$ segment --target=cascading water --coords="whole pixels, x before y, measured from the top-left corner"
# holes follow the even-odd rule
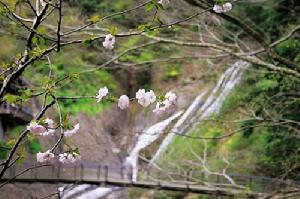
[[[132,172],[132,180],[135,181],[137,180],[138,170],[138,156],[140,151],[151,144],[152,143],[157,139],[159,138],[162,133],[163,133],[165,128],[173,121],[180,116],[183,112],[184,111],[180,111],[180,112],[174,114],[166,120],[159,122],[143,131],[143,132],[139,137],[135,145],[135,146],[130,153],[130,154],[125,160],[124,166],[127,167],[131,168]]]
[[[170,132],[166,137],[160,146],[158,150],[154,156],[151,160],[150,163],[154,163],[152,161],[156,159],[159,155],[167,146],[171,141],[175,135],[176,133],[180,134],[180,130],[179,128],[189,119],[191,119],[191,116],[194,114],[201,104],[205,95],[206,95],[207,91],[204,91],[197,96],[193,102],[188,108],[180,119],[179,119]]]
[[[218,114],[225,99],[233,88],[239,81],[241,77],[242,73],[250,64],[247,62],[239,60],[239,61],[235,62],[232,66],[225,71],[203,105],[199,109],[199,104],[203,97],[206,93],[206,91],[201,93],[196,97],[194,101],[183,115],[178,121],[168,134],[151,160],[149,165],[153,164],[166,149],[167,147],[173,139],[175,135],[182,134],[186,132],[187,127],[191,122],[193,125],[193,127],[204,119],[213,114]],[[189,124],[186,124],[186,121],[192,117],[189,122]],[[193,118],[193,113],[196,113],[194,117]]]

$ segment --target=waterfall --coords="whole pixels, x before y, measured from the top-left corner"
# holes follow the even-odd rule
[[[95,189],[87,192],[77,197],[76,199],[92,199],[104,197],[114,191],[120,190],[120,188],[116,187],[109,188],[103,187],[99,187]]]
[[[130,153],[128,157],[126,157],[124,164],[125,168],[130,168],[132,177],[132,180],[135,181],[137,180],[138,170],[138,156],[140,151],[151,144],[152,143],[157,139],[159,138],[162,133],[163,133],[165,128],[173,121],[180,116],[183,112],[184,111],[181,111],[174,114],[170,117],[144,130],[140,136],[139,136],[137,141],[134,147]]]
[[[196,97],[194,101],[189,107],[178,121],[170,131],[151,160],[150,164],[155,162],[166,149],[167,147],[173,139],[175,135],[182,134],[186,133],[190,123],[192,123],[192,128],[196,127],[195,126],[206,118],[213,114],[218,114],[226,97],[227,97],[230,92],[239,81],[241,77],[242,73],[250,64],[247,62],[239,60],[239,61],[235,62],[232,66],[225,71],[202,106],[200,105],[203,98],[207,91],[202,92]],[[185,123],[189,120],[189,125]]]
[[[153,159],[154,160],[158,157],[161,152],[165,150],[165,149],[171,141],[175,135],[176,134],[180,134],[180,129],[179,129],[187,120],[191,118],[191,117],[194,113],[199,107],[203,99],[207,92],[208,91],[203,91],[205,92],[202,92],[197,96],[193,102],[188,108],[182,116],[177,122],[174,126],[170,132],[166,137],[160,146],[158,150],[155,154],[153,158],[151,159],[150,163],[153,163]]]

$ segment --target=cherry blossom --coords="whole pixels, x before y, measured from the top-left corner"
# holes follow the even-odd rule
[[[231,10],[232,8],[232,4],[228,2],[224,4],[223,7],[223,12],[227,12]]]
[[[65,131],[64,134],[65,137],[69,137],[75,134],[79,131],[80,127],[80,124],[79,123],[75,125],[73,129]]]
[[[156,97],[155,93],[151,90],[146,93],[146,94],[150,101],[150,103],[154,103],[156,101]]]
[[[46,6],[46,2],[44,0],[40,0],[40,2],[43,8],[44,7]]]
[[[147,92],[146,93],[145,89],[139,89],[137,93],[136,91],[136,100],[137,98],[139,105],[140,103],[143,107],[147,107],[148,106],[152,103],[156,101],[156,97],[153,91],[151,90]]]
[[[103,43],[103,46],[108,49],[112,50],[114,47],[115,41],[115,37],[113,35],[109,34],[105,36],[105,39]]]
[[[215,4],[213,8],[214,12],[218,13],[222,13],[223,11],[223,7],[219,5]]]
[[[49,161],[53,159],[55,155],[48,150],[49,151],[47,151],[43,153],[39,152],[36,154],[37,162],[45,162]]]
[[[170,0],[160,0],[157,2],[163,6],[163,7],[167,6],[170,2]]]
[[[67,153],[59,154],[59,162],[64,163],[73,163],[81,159],[81,156],[78,154],[74,152],[70,153]]]
[[[43,122],[48,125],[46,127],[37,123],[38,122],[33,121],[28,125],[27,126],[27,130],[28,130],[32,133],[36,135],[42,136],[53,135],[55,131],[54,126],[54,121],[52,119],[46,118]]]
[[[124,95],[120,96],[120,97],[118,101],[118,107],[123,110],[129,107],[129,100],[128,96]]]
[[[103,87],[102,89],[101,87],[96,95],[97,102],[100,102],[101,101],[103,97],[107,96],[108,92],[108,88],[107,87]]]
[[[219,13],[224,13],[230,11],[232,8],[232,4],[229,2],[226,3],[222,5],[223,6],[216,4],[215,4],[213,8],[214,12]]]
[[[167,92],[169,93],[166,93],[165,97],[163,98],[165,98],[163,102],[159,102],[156,104],[156,108],[152,111],[157,114],[161,114],[170,110],[176,103],[177,98],[176,94],[172,92]]]
[[[27,125],[27,130],[28,130],[32,133],[36,135],[40,135],[46,132],[47,130],[44,126],[40,125],[36,122],[35,121],[31,121],[29,125]]]
[[[53,135],[55,131],[54,129],[48,129],[47,131],[39,135],[44,136]]]
[[[54,128],[54,121],[51,119],[50,118],[46,118],[44,121],[48,126],[50,128]]]
[[[176,94],[172,92],[167,92],[169,93],[166,93],[164,102],[162,102],[166,105],[170,105],[168,106],[174,105],[176,104],[176,100],[177,98]]]

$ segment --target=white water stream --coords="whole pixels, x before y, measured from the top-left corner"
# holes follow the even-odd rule
[[[180,117],[177,122],[165,138],[153,157],[150,163],[154,163],[162,154],[173,139],[175,135],[187,133],[187,129],[195,127],[195,125],[202,121],[206,118],[213,114],[218,114],[226,97],[227,97],[230,92],[239,81],[244,70],[249,67],[249,63],[242,61],[237,61],[223,73],[216,85],[210,93],[210,95],[204,100],[207,93],[207,89],[199,94],[184,113],[181,111],[174,114],[170,117],[146,129],[142,132],[130,153],[126,158],[124,162],[125,168],[129,169],[128,175],[133,179],[131,180],[136,181],[138,176],[138,160],[139,152],[157,140],[164,131],[170,124],[171,122]],[[76,198],[80,199],[93,199],[100,198],[114,191],[117,188],[106,188],[100,187],[93,190],[82,193],[81,195]],[[76,189],[75,187],[74,189],[64,194],[62,198],[67,198],[71,195],[75,195]],[[80,185],[77,189],[81,191],[87,189],[86,185]]]
[[[202,92],[196,97],[194,101],[183,115],[174,126],[166,137],[153,157],[150,162],[150,164],[155,162],[166,149],[167,147],[173,139],[175,135],[179,135],[187,132],[186,130],[192,123],[192,129],[197,124],[202,121],[206,118],[213,114],[218,114],[226,97],[227,97],[230,92],[239,81],[241,77],[243,70],[249,67],[249,63],[240,60],[235,62],[232,66],[225,71],[214,88],[211,93],[207,98],[205,102],[201,105],[203,98],[207,92],[207,91]]]
[[[138,160],[139,152],[143,149],[148,146],[161,136],[160,135],[164,132],[164,131],[169,124],[177,118],[184,112],[182,111],[181,111],[174,114],[170,117],[144,130],[140,136],[139,136],[134,148],[133,148],[128,157],[126,157],[125,161],[124,166],[128,168],[129,167],[132,171],[131,176],[132,174],[132,180],[135,181],[137,180],[138,172]]]

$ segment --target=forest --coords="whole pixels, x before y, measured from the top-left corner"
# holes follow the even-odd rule
[[[42,199],[47,198],[74,199],[212,199],[217,198],[258,199],[300,198],[300,92],[300,11],[300,1],[293,0],[0,0],[0,199]]]

